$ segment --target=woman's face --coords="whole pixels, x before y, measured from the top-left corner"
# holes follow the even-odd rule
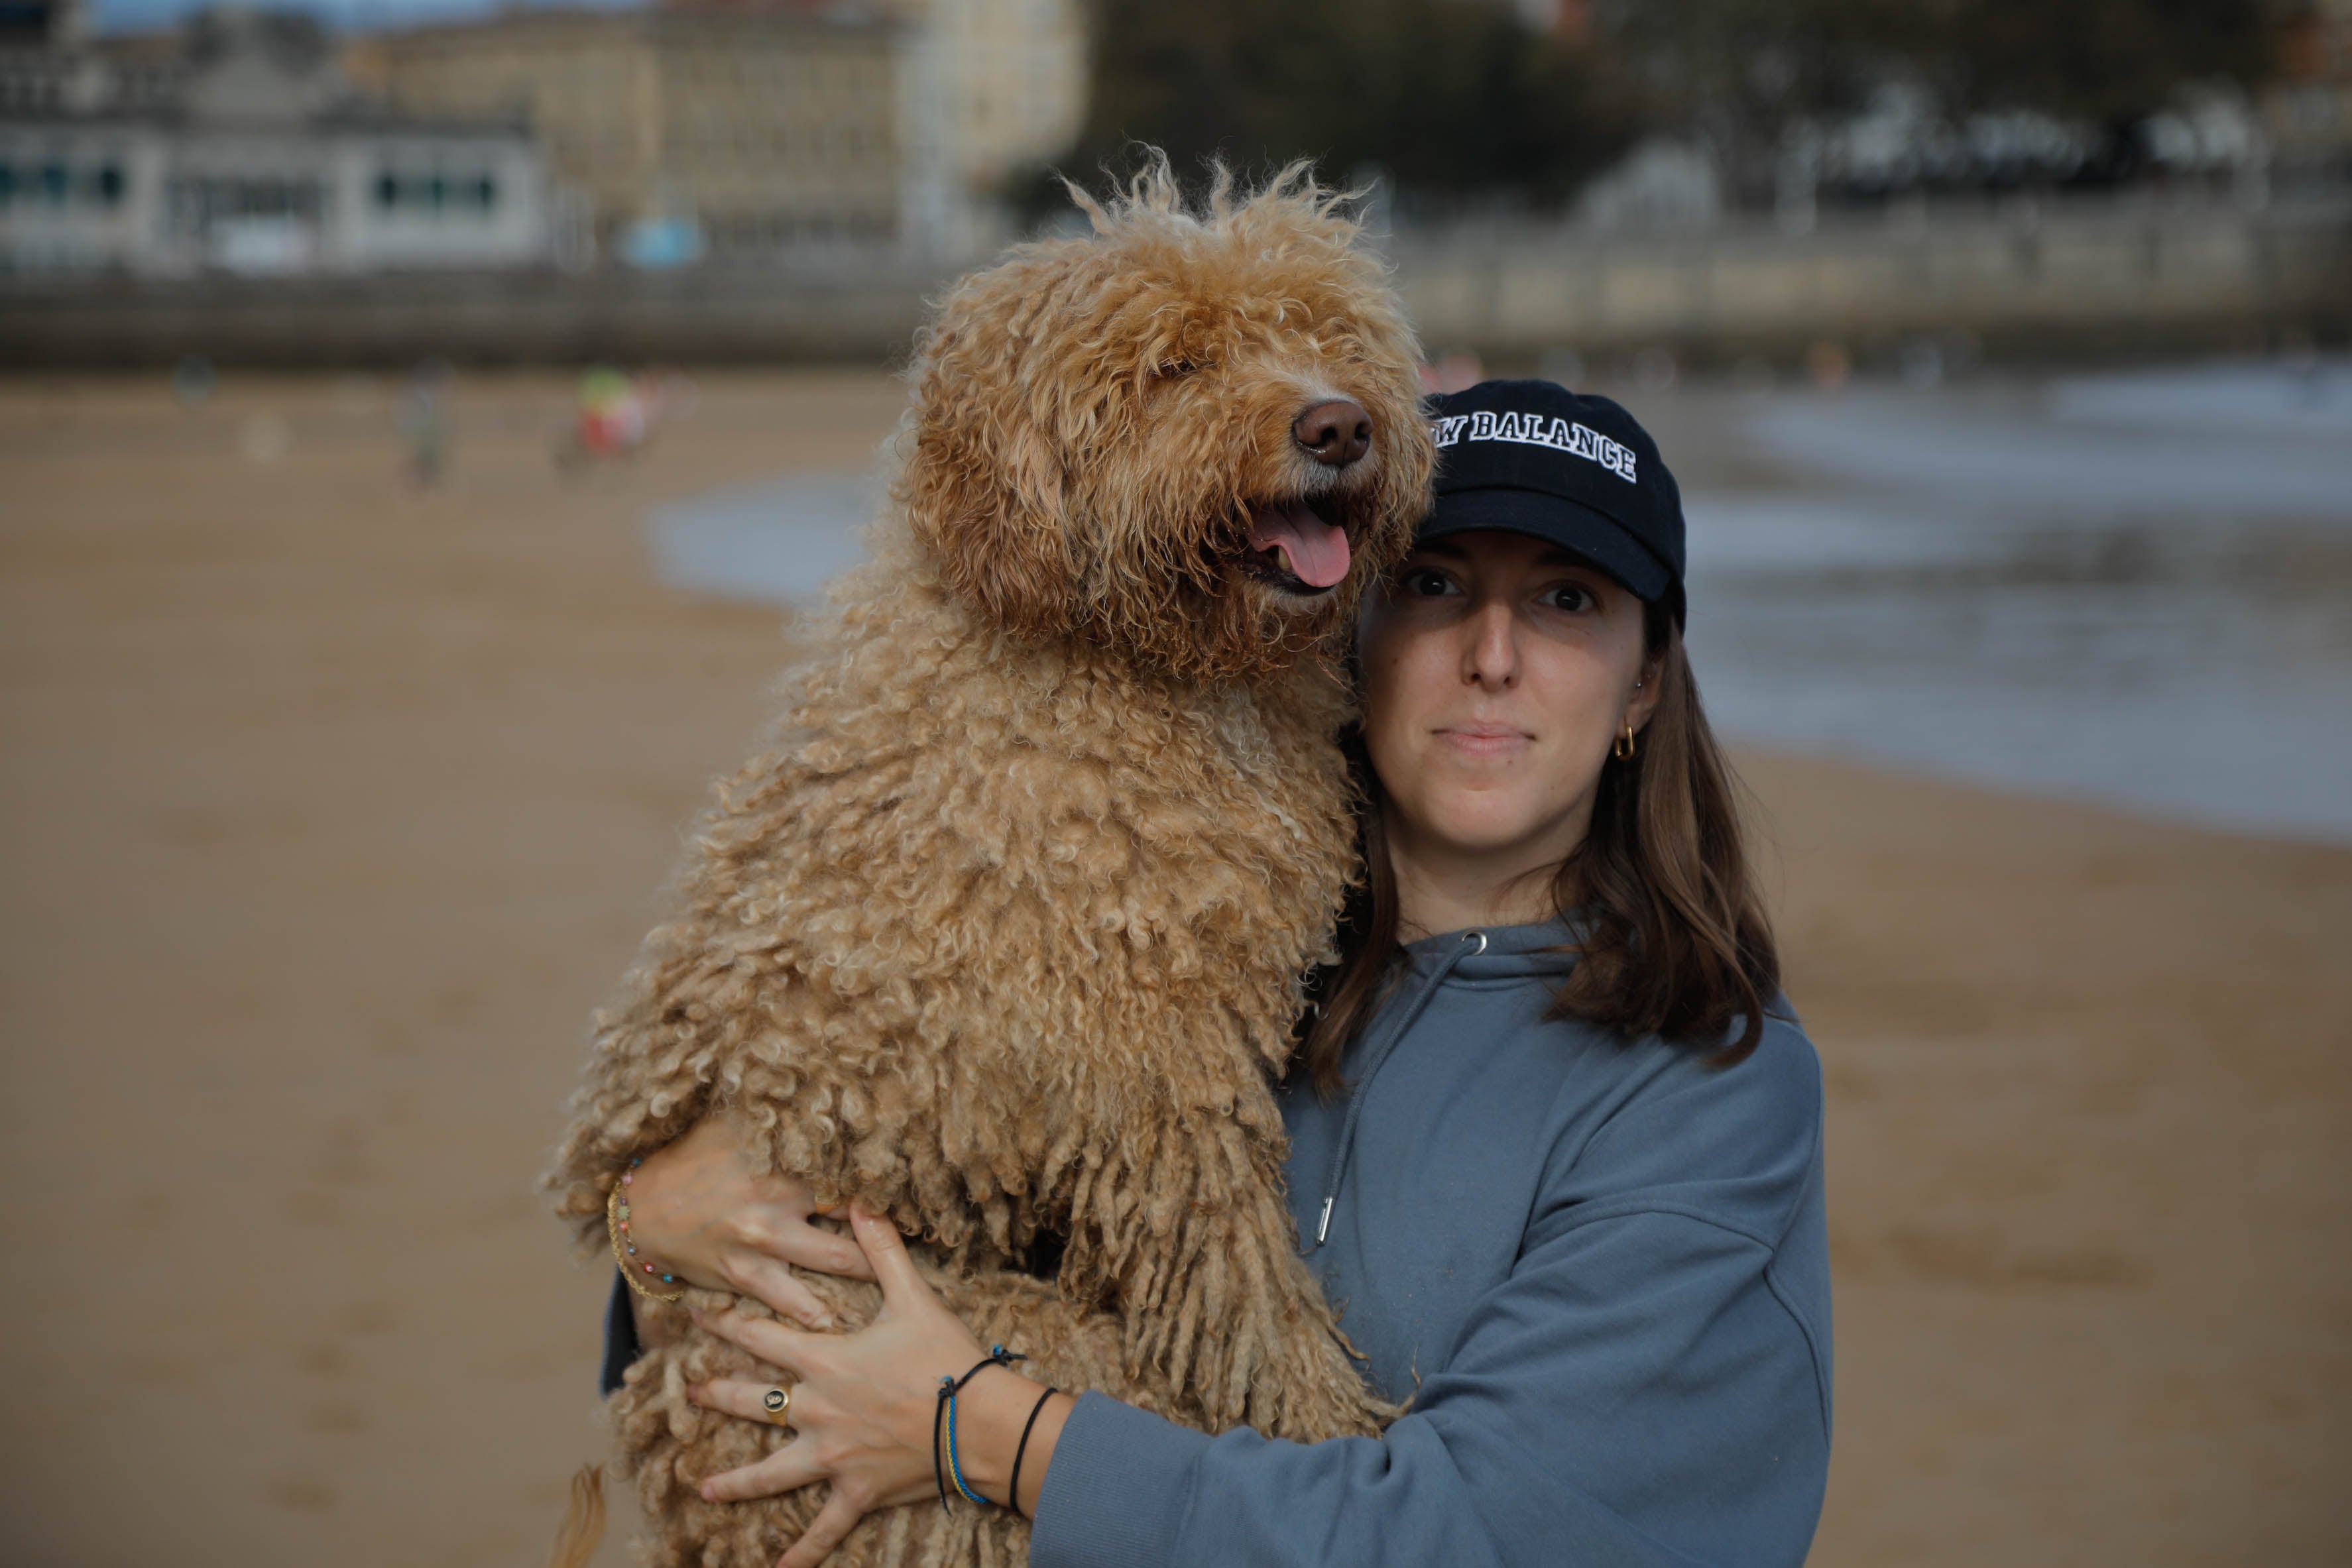
[[[1657,692],[1645,666],[1643,602],[1612,578],[1554,546],[1517,533],[1482,531],[1451,536],[1415,549],[1386,589],[1368,601],[1360,630],[1369,758],[1391,803],[1391,844],[1423,864],[1444,863],[1488,875],[1513,876],[1555,864],[1580,844],[1589,824],[1598,779],[1623,724],[1646,724]]]

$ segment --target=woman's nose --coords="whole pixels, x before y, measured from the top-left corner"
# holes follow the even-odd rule
[[[1506,689],[1515,684],[1517,673],[1517,653],[1515,619],[1507,603],[1497,601],[1479,607],[1468,622],[1469,643],[1465,652],[1465,679],[1491,690]]]

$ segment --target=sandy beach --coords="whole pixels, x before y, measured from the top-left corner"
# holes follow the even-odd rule
[[[233,378],[208,402],[183,407],[159,378],[0,382],[0,1175],[9,1200],[0,1519],[15,1564],[515,1564],[541,1558],[573,1469],[603,1453],[593,1375],[606,1269],[574,1256],[534,1190],[595,1006],[634,951],[710,777],[747,749],[784,652],[778,614],[664,590],[648,570],[640,520],[657,503],[798,469],[855,468],[896,419],[899,389],[877,372],[706,376],[698,408],[635,462],[567,475],[550,459],[572,392],[559,377],[466,378],[454,388],[449,472],[429,489],[405,478],[391,380]],[[1747,754],[1799,1008],[1826,1062],[1839,1363],[1836,1459],[1815,1563],[1846,1568],[2007,1563],[2342,1564],[2352,1552],[2352,852],[2234,838],[1792,757]]]

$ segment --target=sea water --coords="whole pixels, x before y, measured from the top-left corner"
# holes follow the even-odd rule
[[[2273,835],[2352,843],[2352,362],[2222,364],[1970,388],[1851,387],[1835,398],[1787,390],[1732,398],[1705,435],[1666,455],[1685,478],[1692,659],[1716,725],[1729,737],[1793,751],[1845,757],[1994,787],[2105,802],[2168,819]],[[798,476],[663,508],[650,519],[649,542],[662,577],[693,591],[779,602],[807,601],[863,554],[857,533],[880,497],[869,473]]]
[[[1773,493],[1704,487],[1688,495],[1692,656],[1712,713],[1727,734],[1780,747],[1877,761],[1971,782],[2119,804],[2168,819],[2290,837],[2352,841],[2352,363],[2236,365],[2060,379],[2036,387],[1777,395],[1758,401],[1741,423],[1748,444],[1783,472]]]

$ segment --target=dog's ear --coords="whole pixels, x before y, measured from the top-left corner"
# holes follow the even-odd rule
[[[951,299],[928,340],[916,384],[914,423],[900,494],[913,534],[942,561],[946,584],[961,600],[1004,629],[1027,638],[1063,634],[1073,626],[1075,567],[1065,527],[1065,487],[1060,458],[1029,402],[1017,371],[1019,327],[968,299]]]

